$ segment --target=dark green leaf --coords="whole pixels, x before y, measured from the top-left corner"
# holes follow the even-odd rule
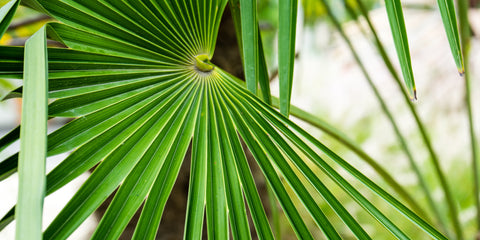
[[[1,38],[7,29],[11,21],[12,20],[17,8],[20,3],[20,0],[12,0],[0,8],[0,38]]]

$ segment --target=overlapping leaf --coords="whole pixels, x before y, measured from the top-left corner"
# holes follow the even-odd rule
[[[20,4],[20,0],[13,0],[9,2],[6,5],[1,8],[0,9],[0,38],[1,38],[7,29],[19,4]]]
[[[459,31],[458,30],[457,21],[454,4],[454,0],[439,0],[437,1],[444,25],[445,31],[447,35],[449,42],[452,54],[454,58],[459,74],[462,75],[465,73],[464,61],[461,47]]]
[[[244,141],[258,163],[298,237],[302,239],[314,239],[311,232],[287,191],[286,185],[292,188],[318,226],[328,238],[339,239],[338,224],[331,222],[324,214],[317,201],[326,201],[358,239],[369,239],[368,235],[300,156],[305,155],[320,168],[397,238],[406,239],[405,234],[317,154],[306,142],[314,144],[342,167],[434,238],[445,239],[436,230],[338,156],[238,84],[236,79],[208,61],[213,55],[219,23],[226,1],[220,0],[191,1],[109,0],[97,1],[40,0],[28,2],[63,22],[47,25],[49,37],[65,44],[69,49],[49,49],[49,95],[54,101],[49,106],[49,117],[75,117],[73,121],[48,136],[48,155],[74,151],[47,176],[47,193],[50,194],[87,170],[98,164],[97,168],[46,230],[44,234],[45,239],[65,239],[115,190],[119,189],[94,234],[93,239],[113,239],[118,238],[137,209],[145,200],[145,205],[134,235],[134,239],[154,239],[164,207],[190,143],[192,144],[191,173],[185,233],[185,238],[202,236],[204,215],[209,237],[224,239],[229,236],[229,220],[234,239],[250,238],[253,230],[249,230],[244,200],[248,203],[257,234],[262,239],[272,239],[273,235],[239,140]],[[0,76],[17,77],[22,74],[23,48],[2,47],[0,62],[9,66],[0,65]],[[15,171],[17,154],[2,162],[2,179]],[[18,129],[0,139],[1,149],[18,139]],[[309,183],[323,199],[317,199],[307,189]],[[2,227],[13,218],[11,211],[1,222]],[[252,41],[243,47],[257,46],[258,41]],[[310,183],[301,182],[301,178],[307,178]],[[13,96],[21,96],[19,88]]]
[[[400,0],[386,0],[385,3],[391,29],[397,53],[405,83],[408,94],[411,100],[416,100],[416,89],[412,67],[411,62],[410,53],[407,35],[401,2]]]
[[[25,96],[23,99],[22,108],[21,143],[19,157],[19,181],[18,204],[16,208],[16,217],[17,221],[16,234],[16,239],[42,239],[42,227],[43,201],[45,194],[46,179],[45,175],[46,163],[47,139],[47,129],[48,79],[47,52],[46,35],[45,28],[41,28],[38,32],[33,35],[27,42],[25,48],[25,67],[24,76]]]
[[[288,116],[290,112],[290,104],[293,81],[294,64],[295,56],[295,41],[296,31],[297,9],[298,4],[296,0],[279,0],[279,33],[278,54],[279,52],[278,61],[278,73],[280,85],[280,110],[284,115]]]

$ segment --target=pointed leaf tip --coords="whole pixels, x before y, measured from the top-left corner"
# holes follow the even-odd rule
[[[401,2],[400,0],[391,0],[389,1],[385,1],[385,4],[389,21],[394,42],[397,54],[401,67],[402,73],[409,96],[411,100],[416,100],[416,93],[415,84],[412,67],[409,47],[407,34],[405,24]]]
[[[45,27],[43,27],[26,41],[24,57],[24,81],[21,122],[20,135],[20,147],[18,165],[19,186],[18,195],[18,201],[15,209],[16,225],[16,239],[42,239],[42,230],[43,200],[44,202],[46,183],[45,168],[47,152],[48,86],[48,62]]]
[[[11,22],[20,2],[19,0],[13,0],[3,5],[0,9],[0,39],[6,31],[10,23]]]
[[[463,69],[464,65],[462,53],[461,48],[461,44],[457,21],[456,13],[455,8],[455,4],[453,0],[437,0],[442,19],[444,26],[445,32],[447,36],[449,43],[452,55],[454,59],[458,69]],[[463,70],[459,71],[462,76]]]
[[[295,55],[296,25],[297,17],[297,10],[298,0],[281,0],[279,3],[279,24],[278,55],[278,73],[280,85],[280,110],[282,114],[288,117],[290,110],[290,104],[292,91],[294,67]]]

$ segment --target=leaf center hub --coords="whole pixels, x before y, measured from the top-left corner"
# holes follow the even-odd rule
[[[200,71],[206,73],[210,72],[214,69],[214,65],[210,62],[208,56],[205,54],[200,54],[202,55],[197,55],[195,58],[195,68]]]

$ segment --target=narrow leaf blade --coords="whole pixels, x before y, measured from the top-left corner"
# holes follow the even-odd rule
[[[258,29],[256,13],[256,0],[240,0],[241,25],[242,33],[242,45],[244,60],[244,65],[245,77],[247,85],[248,90],[255,94],[257,88],[258,64],[257,60],[258,48]]]
[[[0,9],[0,39],[6,31],[13,17],[20,2],[20,0],[12,0],[6,4],[1,8]]]
[[[442,18],[446,34],[450,45],[451,51],[458,69],[459,74],[462,75],[464,74],[465,70],[462,52],[460,45],[460,39],[456,17],[455,9],[453,0],[437,0]]]
[[[19,158],[19,183],[18,204],[15,213],[17,219],[16,234],[16,239],[42,239],[42,223],[43,201],[45,194],[46,179],[45,174],[45,164],[47,148],[47,132],[48,78],[48,70],[47,59],[46,38],[45,29],[41,28],[38,32],[31,37],[26,43],[25,52],[24,93],[22,110],[21,131],[20,129],[21,142]]]
[[[202,92],[202,99],[201,106],[197,115],[195,131],[193,141],[191,170],[187,208],[186,220],[185,225],[184,239],[194,239],[202,235],[206,196],[207,172],[207,162],[209,157],[208,146],[208,103],[206,97],[207,91],[205,86],[202,86],[200,91]]]
[[[407,35],[405,25],[402,8],[400,0],[386,0],[385,3],[392,33],[397,53],[401,67],[404,79],[406,85],[407,91],[411,100],[416,100],[416,89],[413,74],[410,55]]]
[[[296,21],[297,15],[297,0],[279,0],[279,29],[278,52],[279,56],[278,61],[278,71],[280,86],[280,110],[283,115],[288,116],[290,111],[290,102],[292,89],[295,52]]]
[[[228,239],[227,201],[226,198],[226,188],[225,183],[226,179],[224,179],[225,172],[222,165],[226,159],[222,156],[220,142],[220,137],[217,128],[216,115],[214,98],[217,98],[216,94],[212,93],[213,84],[209,83],[209,114],[209,129],[208,133],[209,141],[209,151],[212,156],[208,159],[207,186],[206,209],[208,236],[213,239]]]

